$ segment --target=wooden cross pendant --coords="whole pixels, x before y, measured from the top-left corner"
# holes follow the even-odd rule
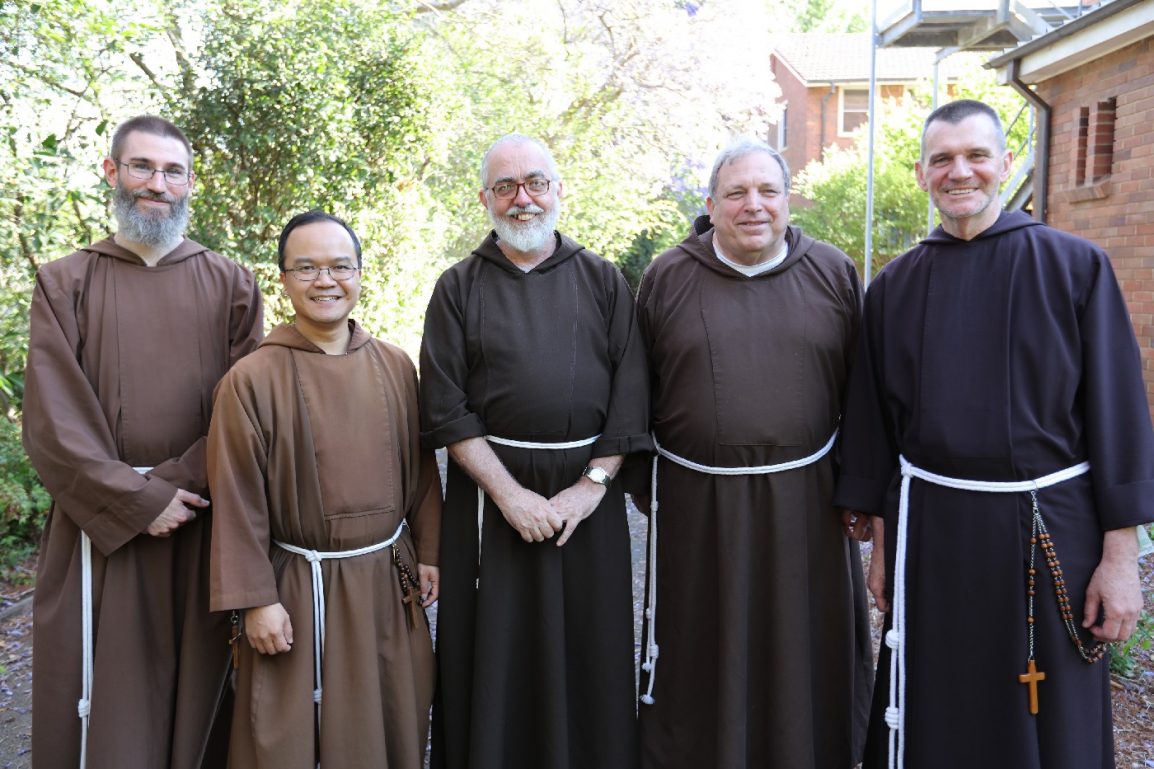
[[[1037,683],[1045,679],[1047,674],[1036,671],[1035,659],[1029,659],[1027,673],[1018,675],[1020,683],[1029,685],[1029,711],[1031,715],[1036,715],[1039,709],[1037,691]]]
[[[415,627],[417,625],[421,611],[419,590],[411,589],[403,597],[403,604],[408,605],[409,613],[408,619],[411,627]]]

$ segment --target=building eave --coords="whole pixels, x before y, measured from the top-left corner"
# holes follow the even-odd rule
[[[997,71],[999,80],[1006,83],[1010,62],[1018,61],[1018,77],[1027,84],[1033,85],[1085,65],[1110,53],[1154,35],[1154,0],[1115,0],[1050,32],[991,59],[985,66]]]

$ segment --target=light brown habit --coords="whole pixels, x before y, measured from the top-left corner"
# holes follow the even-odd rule
[[[377,341],[351,320],[352,338],[346,355],[326,355],[291,326],[277,327],[258,350],[235,367],[220,383],[209,440],[209,472],[217,509],[212,540],[212,608],[248,608],[281,602],[291,617],[294,641],[291,652],[261,656],[242,637],[229,765],[238,769],[313,769],[318,761],[326,768],[385,766],[391,769],[420,769],[423,760],[434,673],[431,638],[425,617],[409,622],[391,549],[322,564],[327,608],[320,745],[314,740],[312,595],[309,562],[270,543],[272,539],[323,552],[362,548],[389,538],[404,518],[412,529],[398,542],[401,556],[415,575],[417,560],[435,566],[439,545],[441,494],[433,452],[419,450],[416,372],[409,358],[399,348]]]
[[[227,621],[207,614],[208,511],[167,538],[150,537],[145,530],[180,488],[207,495],[203,443],[209,422],[213,386],[232,364],[255,347],[263,330],[259,291],[249,271],[187,239],[153,268],[109,239],[40,267],[31,307],[31,334],[24,404],[24,444],[31,460],[54,501],[43,534],[34,606],[33,761],[36,769],[72,769],[78,765],[80,726],[77,710],[81,681],[80,529],[93,541],[95,665],[87,767],[91,769],[198,768],[227,671]],[[144,477],[133,466],[155,467]]]

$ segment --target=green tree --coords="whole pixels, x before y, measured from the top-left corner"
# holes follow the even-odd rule
[[[349,0],[325,0],[287,4],[274,0],[225,0],[203,9],[197,23],[203,28],[199,50],[186,61],[179,83],[196,82],[191,92],[170,94],[171,112],[193,141],[199,178],[191,236],[249,264],[263,278],[272,319],[283,319],[289,308],[276,287],[275,243],[282,224],[299,211],[320,207],[349,219],[369,246],[366,250],[367,305],[380,295],[380,280],[398,254],[388,245],[404,241],[401,221],[413,200],[403,190],[412,183],[416,159],[428,137],[425,114],[428,95],[419,77],[423,69],[414,55],[412,35],[387,7]]]
[[[136,109],[147,103],[148,79],[133,59],[157,32],[157,18],[144,4],[128,7],[89,0],[42,0],[35,2],[0,0],[0,133],[0,554],[0,567],[21,558],[36,544],[43,514],[50,503],[22,451],[19,420],[27,346],[28,307],[36,269],[43,262],[65,255],[78,245],[105,237],[108,209],[98,170],[99,157],[106,151],[110,121],[118,109]]]
[[[447,141],[433,148],[423,181],[437,200],[446,202],[443,259],[449,261],[465,256],[489,228],[477,199],[479,158],[488,143],[513,130],[541,138],[554,152],[565,183],[565,203],[560,228],[593,249],[618,262],[642,240],[659,250],[683,237],[688,223],[684,208],[699,208],[703,165],[734,133],[766,134],[767,112],[779,92],[765,72],[769,21],[756,2],[735,1],[722,8],[709,4],[636,0],[531,0],[513,5],[492,0],[473,0],[446,14],[420,19],[429,30],[425,57],[445,63],[435,99],[439,130]],[[709,66],[720,49],[744,51],[727,59],[727,69]]]

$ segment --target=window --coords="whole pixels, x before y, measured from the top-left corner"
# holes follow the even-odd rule
[[[773,146],[779,151],[786,149],[788,145],[788,104],[784,104],[782,109],[782,113],[776,126],[776,134]]]
[[[860,126],[868,121],[868,110],[869,96],[868,89],[842,88],[839,92],[839,118],[838,135],[843,136],[848,135]]]
[[[1116,110],[1116,96],[1098,102],[1092,107],[1080,107],[1075,115],[1074,125],[1076,133],[1072,147],[1073,154],[1072,171],[1073,201],[1105,198],[1109,193],[1108,181],[1112,172]]]

